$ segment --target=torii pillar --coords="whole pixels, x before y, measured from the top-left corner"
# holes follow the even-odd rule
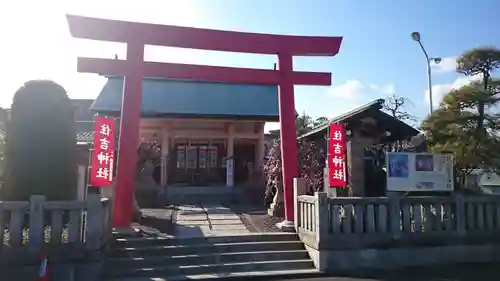
[[[133,188],[137,156],[136,151],[139,139],[139,123],[141,111],[142,79],[148,77],[183,79],[229,83],[275,85],[279,85],[279,104],[282,158],[284,186],[285,220],[282,225],[286,227],[293,227],[294,215],[293,188],[293,178],[298,176],[298,165],[296,137],[294,97],[294,85],[331,85],[331,73],[293,71],[293,56],[333,56],[337,54],[343,37],[316,37],[276,35],[234,32],[151,24],[129,22],[68,15],[67,19],[72,36],[76,38],[127,43],[127,60],[87,58],[78,58],[78,71],[82,72],[124,77],[123,98],[121,114],[121,121],[113,215],[113,225],[117,228],[130,228],[132,216]],[[151,45],[258,54],[273,54],[278,56],[279,70],[253,69],[150,62],[144,62],[144,45]]]

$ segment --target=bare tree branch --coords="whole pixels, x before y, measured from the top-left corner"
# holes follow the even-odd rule
[[[416,117],[408,112],[404,106],[408,104],[413,105],[413,104],[409,98],[403,96],[399,96],[393,93],[391,96],[385,99],[385,103],[383,105],[383,109],[388,112],[392,116],[397,119],[406,122],[411,122],[413,123],[417,121]]]

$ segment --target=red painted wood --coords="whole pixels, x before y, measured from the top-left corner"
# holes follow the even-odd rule
[[[343,37],[314,37],[277,35],[246,33],[160,25],[119,21],[67,15],[71,36],[78,38],[107,41],[123,42],[128,44],[127,53],[127,61],[80,58],[78,66],[80,72],[90,72],[110,75],[125,76],[121,122],[118,163],[113,222],[115,227],[129,227],[131,222],[133,191],[137,149],[143,77],[156,77],[186,79],[234,83],[269,84],[279,85],[279,102],[284,186],[285,196],[286,220],[293,221],[293,178],[298,174],[298,167],[295,126],[294,84],[305,85],[331,85],[331,73],[293,72],[293,55],[332,56],[338,53]],[[144,45],[154,45],[224,51],[279,55],[279,71],[191,65],[144,62]]]
[[[144,45],[140,44],[128,44],[127,51],[127,60],[129,65],[129,69],[134,69],[139,74],[131,75],[127,75],[124,80],[123,93],[123,101],[121,113],[120,132],[119,138],[117,170],[115,190],[114,194],[113,225],[117,228],[129,228],[132,221],[134,186],[136,172],[137,154],[137,149],[139,145],[139,133],[142,85],[142,74],[144,50]]]
[[[278,61],[280,72],[279,94],[280,132],[280,139],[285,141],[280,141],[281,149],[283,182],[285,217],[286,221],[294,222],[293,179],[298,176],[298,167],[296,135],[296,121],[294,101],[294,87],[292,79],[293,67],[293,58],[291,54],[280,53],[278,56]]]
[[[167,46],[198,49],[263,54],[275,54],[282,52],[298,56],[334,56],[339,52],[342,37],[321,37],[277,35],[237,32],[173,26],[102,19],[72,15],[67,15],[70,31],[73,37],[96,40],[120,42],[139,42],[149,45]]]
[[[143,73],[144,77],[151,77],[179,79],[189,79],[201,81],[209,81],[231,83],[277,85],[280,78],[279,71],[262,69],[234,68],[230,67],[210,66],[170,63],[148,62],[144,62]],[[125,76],[128,70],[127,65],[127,61],[123,60],[92,58],[78,58],[78,72],[85,73],[98,73],[102,75],[113,76]],[[331,73],[309,72],[298,72],[292,72],[292,78],[294,85],[318,85],[327,86],[331,85]]]

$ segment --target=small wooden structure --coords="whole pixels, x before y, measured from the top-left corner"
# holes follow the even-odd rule
[[[315,142],[317,146],[326,149],[326,139],[328,135],[328,128],[331,123],[345,123],[346,125],[348,139],[347,144],[347,152],[348,180],[353,196],[361,197],[366,195],[365,178],[365,151],[377,145],[385,143],[391,143],[400,140],[407,140],[419,133],[419,131],[407,124],[393,117],[381,110],[385,101],[381,98],[372,102],[329,120],[330,121],[315,128],[311,131],[298,137],[300,139],[307,139]]]

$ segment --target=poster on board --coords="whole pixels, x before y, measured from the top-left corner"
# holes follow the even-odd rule
[[[386,157],[387,177],[387,191],[397,191],[401,192],[418,191],[453,191],[454,187],[453,172],[453,156],[449,154],[417,153],[399,152],[389,152]]]

